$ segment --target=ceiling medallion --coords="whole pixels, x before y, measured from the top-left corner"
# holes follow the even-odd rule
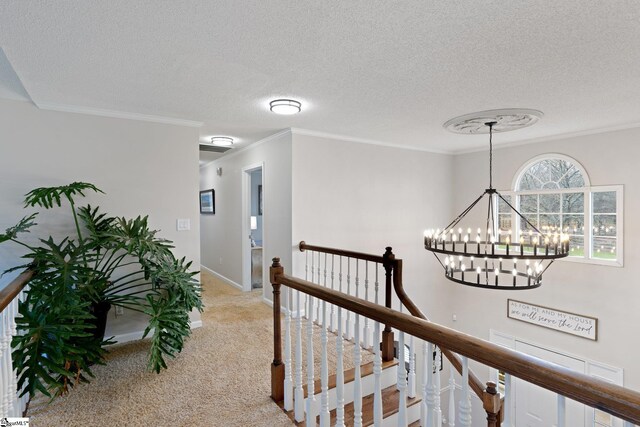
[[[488,111],[447,121],[444,126],[449,130],[452,125],[455,132],[466,129],[463,133],[489,133],[489,188],[474,201],[444,228],[425,231],[424,240],[425,249],[433,253],[443,267],[446,279],[464,285],[489,289],[515,290],[532,289],[541,286],[543,274],[554,260],[568,256],[569,252],[569,236],[559,233],[542,233],[503,196],[492,186],[493,158],[492,154],[493,146],[492,139],[494,128],[499,125],[498,117],[487,117]],[[466,223],[468,214],[487,196],[488,205],[484,227],[472,228]],[[503,120],[503,131],[526,126],[535,123],[526,117],[541,117],[543,113],[537,112],[537,116],[499,116],[508,118]],[[514,212],[517,219],[515,230],[507,229],[499,223],[496,209],[499,203],[502,209]],[[482,124],[487,131],[482,131],[476,126],[480,116],[488,121]],[[503,112],[508,110],[492,110]]]
[[[456,117],[444,123],[443,127],[451,132],[463,134],[485,134],[490,132],[497,133],[510,131],[530,126],[536,123],[543,115],[541,111],[530,109],[517,109],[504,109],[488,110]],[[490,129],[486,124],[492,122],[496,123]]]

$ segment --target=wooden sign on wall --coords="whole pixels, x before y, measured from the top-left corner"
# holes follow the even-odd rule
[[[507,313],[508,317],[514,319],[555,330],[563,332],[596,341],[597,339],[597,324],[598,320],[595,318],[558,310],[532,304],[509,299],[507,301]]]

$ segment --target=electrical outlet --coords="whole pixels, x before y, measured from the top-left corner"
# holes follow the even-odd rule
[[[219,259],[219,263],[222,264],[223,263],[223,259],[221,256]]]
[[[121,306],[115,306],[115,312],[116,316],[120,316],[124,314],[124,308]]]

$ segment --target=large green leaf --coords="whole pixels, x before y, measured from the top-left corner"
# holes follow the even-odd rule
[[[61,201],[63,196],[69,200],[73,200],[75,196],[85,196],[84,192],[88,190],[101,193],[104,193],[94,185],[89,183],[81,182],[75,182],[68,185],[53,187],[43,187],[37,188],[27,193],[25,200],[25,207],[30,206],[39,206],[48,209],[57,206],[61,206]]]

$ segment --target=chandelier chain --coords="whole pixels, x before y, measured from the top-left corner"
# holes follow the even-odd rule
[[[490,147],[489,158],[489,188],[493,190],[492,181],[492,174],[493,159],[492,138],[492,132],[493,126],[496,122],[490,122],[486,124],[489,126],[489,137],[490,135],[489,142]]]

